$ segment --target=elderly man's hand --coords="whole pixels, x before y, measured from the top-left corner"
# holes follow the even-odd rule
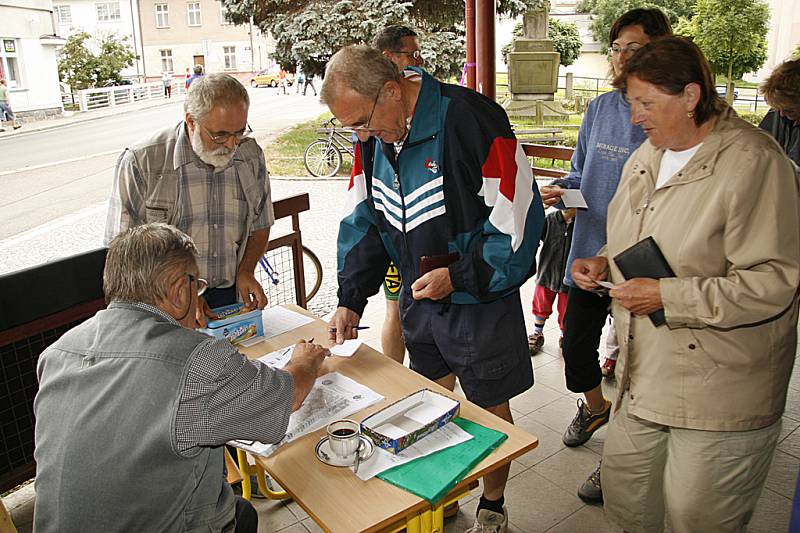
[[[609,291],[609,296],[619,301],[621,305],[636,315],[646,315],[663,308],[663,302],[661,297],[659,280],[648,278],[634,278],[617,286]]]
[[[451,294],[454,290],[450,277],[448,268],[447,267],[437,268],[425,274],[419,278],[411,285],[413,298],[417,300],[425,299],[440,300]]]
[[[262,286],[256,279],[252,272],[240,270],[237,274],[236,286],[241,296],[245,306],[255,308],[264,309],[267,304],[267,298]]]
[[[589,258],[574,259],[571,269],[572,280],[582,289],[588,291],[595,290],[598,286],[596,281],[601,281],[607,279],[608,269],[608,259],[602,255]]]
[[[560,202],[561,200],[561,196],[563,192],[563,188],[557,185],[548,185],[540,188],[540,194],[542,198],[543,203],[546,207],[550,207]]]
[[[341,344],[346,340],[358,338],[358,331],[356,328],[360,321],[360,316],[355,312],[345,307],[338,307],[330,321],[329,326],[329,340],[337,344]]]
[[[195,311],[195,315],[196,321],[195,328],[205,328],[207,325],[207,319],[217,319],[218,317],[212,310],[207,302],[202,296],[197,296],[198,300]]]

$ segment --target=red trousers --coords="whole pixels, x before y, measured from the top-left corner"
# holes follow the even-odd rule
[[[567,308],[568,296],[568,292],[556,292],[537,284],[535,289],[532,306],[533,313],[535,317],[547,319],[552,313],[553,304],[557,296],[558,323],[562,333],[564,329],[564,321],[565,313]]]

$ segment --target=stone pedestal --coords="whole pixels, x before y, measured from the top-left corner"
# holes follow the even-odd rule
[[[565,114],[560,105],[554,102],[554,94],[557,89],[560,54],[554,50],[553,41],[547,38],[547,8],[537,11],[527,13],[524,18],[525,36],[515,39],[513,49],[508,55],[508,79],[511,98],[504,106],[509,115],[526,116],[536,116],[543,111],[546,116],[555,116]],[[543,101],[544,105],[536,105],[536,101]]]

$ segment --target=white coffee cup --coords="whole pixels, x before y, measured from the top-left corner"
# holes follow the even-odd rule
[[[345,460],[355,460],[355,455],[358,451],[360,446],[360,424],[354,420],[346,419],[342,419],[330,423],[327,427],[327,434],[329,438],[330,448],[333,453],[340,459]]]

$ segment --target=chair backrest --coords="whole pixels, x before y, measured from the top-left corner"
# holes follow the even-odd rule
[[[0,389],[0,493],[11,488],[35,475],[33,401],[38,390],[35,370],[40,353],[64,333],[105,306],[102,289],[102,276],[106,254],[103,248],[0,276],[0,378],[3,382]]]
[[[532,171],[536,177],[547,177],[560,178],[566,176],[569,172],[566,168],[566,162],[570,162],[574,149],[566,146],[548,145],[532,143],[523,143],[522,146],[526,155],[533,158]],[[562,168],[544,168],[536,165],[536,158],[549,159],[553,161],[558,160],[562,162]]]

